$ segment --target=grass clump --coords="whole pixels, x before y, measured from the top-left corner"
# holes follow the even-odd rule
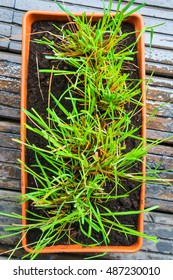
[[[65,237],[69,243],[77,243],[85,246],[110,245],[110,233],[116,231],[124,234],[124,238],[128,239],[128,235],[142,236],[157,242],[157,237],[147,235],[139,232],[130,225],[121,223],[119,217],[123,215],[137,215],[142,212],[153,210],[158,207],[154,207],[145,210],[111,211],[107,203],[113,200],[115,204],[120,199],[127,198],[134,191],[140,188],[145,181],[155,179],[149,174],[143,176],[141,165],[150,147],[158,143],[152,142],[147,145],[141,133],[141,122],[138,128],[134,126],[134,119],[137,114],[141,115],[142,101],[140,85],[142,81],[138,78],[132,79],[129,73],[129,69],[136,71],[133,63],[134,57],[137,53],[136,47],[139,37],[129,45],[124,44],[130,35],[134,35],[135,31],[128,33],[123,33],[121,29],[122,23],[134,10],[129,10],[134,1],[130,1],[121,11],[119,0],[116,17],[110,14],[112,0],[109,8],[104,10],[103,18],[99,20],[97,24],[93,24],[93,15],[89,20],[84,12],[80,18],[61,8],[69,15],[69,22],[61,29],[56,25],[57,34],[51,34],[56,40],[51,40],[46,37],[36,41],[37,44],[47,44],[53,53],[46,57],[58,65],[50,69],[41,69],[40,73],[50,73],[50,76],[65,76],[68,81],[68,88],[59,99],[49,90],[49,100],[47,108],[47,118],[46,122],[33,107],[31,111],[23,110],[30,122],[26,124],[26,128],[46,141],[47,145],[43,148],[28,142],[22,143],[27,149],[32,150],[35,155],[35,162],[31,167],[20,161],[25,171],[34,178],[35,186],[29,187],[29,191],[22,195],[22,202],[30,202],[35,211],[28,210],[28,215],[26,219],[28,223],[25,227],[17,226],[10,228],[15,231],[23,228],[26,234],[30,230],[38,228],[41,232],[36,244],[31,244],[35,251],[29,256],[34,259],[40,251],[48,245],[53,245]],[[77,223],[82,234],[87,237],[89,243],[85,244],[74,238],[73,226]],[[62,103],[62,98],[67,98],[73,109],[69,112]],[[59,61],[66,63],[70,67],[66,70],[58,69]],[[128,180],[129,185],[135,183],[135,187],[127,190],[123,182]],[[129,150],[127,144],[132,140],[135,144],[133,148]],[[137,166],[141,166],[141,171],[133,172]],[[59,110],[64,114],[62,119],[58,114]],[[54,101],[55,106],[51,107],[50,99]],[[97,241],[96,232],[101,238]],[[106,188],[107,183],[112,188]],[[43,165],[42,160],[48,164]],[[138,6],[139,10],[143,5]]]

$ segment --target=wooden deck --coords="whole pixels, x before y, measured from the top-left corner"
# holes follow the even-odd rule
[[[21,59],[21,22],[23,14],[28,10],[36,9],[43,10],[59,10],[53,1],[49,0],[0,0],[0,37],[13,37],[9,40],[0,40],[0,198],[0,211],[16,212],[20,213],[21,205],[17,203],[16,198],[20,191],[20,171],[16,159],[20,157],[20,153],[19,146],[11,139],[19,137],[20,117],[20,81]],[[147,78],[154,70],[154,75],[149,84],[147,92],[147,115],[150,115],[154,108],[158,107],[158,111],[153,119],[147,123],[147,137],[151,139],[164,139],[173,135],[173,12],[173,0],[168,1],[160,0],[146,0],[146,5],[141,12],[144,16],[146,25],[155,25],[161,23],[165,24],[157,27],[154,34],[152,51],[149,50],[149,33],[145,34],[146,52],[146,62]],[[147,185],[146,202],[146,207],[154,205],[160,205],[159,211],[151,213],[145,216],[145,232],[151,234],[158,236],[159,242],[155,244],[149,241],[145,240],[141,251],[133,255],[123,254],[107,254],[104,259],[173,259],[173,186],[156,185]],[[164,172],[161,176],[165,178],[173,179],[173,138],[164,142],[153,149],[147,157],[147,162],[151,169],[160,162],[160,168],[172,171]],[[102,0],[90,0],[86,1],[78,0],[64,0],[68,9],[72,11],[102,11]],[[15,244],[19,241],[20,236],[11,238],[0,240],[0,260],[9,257],[8,251],[14,248]],[[40,255],[38,259],[83,259],[84,255],[64,254],[51,254],[47,255]],[[1,224],[10,224],[12,220],[0,216],[0,235],[3,234]],[[25,253],[22,249],[15,252],[13,258],[20,258]],[[142,3],[142,0],[136,0],[136,3]]]

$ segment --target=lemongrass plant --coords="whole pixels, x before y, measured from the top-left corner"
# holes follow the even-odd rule
[[[26,128],[46,141],[47,145],[43,148],[27,141],[23,144],[35,154],[35,161],[31,167],[19,160],[28,174],[34,178],[35,186],[29,187],[29,191],[21,196],[22,201],[28,201],[35,210],[28,210],[27,223],[26,227],[18,225],[10,227],[14,234],[23,230],[26,234],[33,229],[39,229],[41,233],[37,241],[30,246],[35,250],[29,254],[30,258],[35,258],[44,247],[56,244],[66,237],[67,242],[79,244],[84,246],[109,245],[111,241],[109,236],[112,231],[121,232],[127,240],[129,235],[141,236],[156,242],[157,238],[138,231],[130,225],[122,224],[118,216],[125,215],[137,215],[142,212],[147,212],[157,208],[157,206],[143,210],[130,209],[126,211],[112,212],[108,205],[109,201],[123,199],[129,197],[133,191],[140,188],[143,182],[152,181],[157,177],[152,176],[150,172],[144,175],[141,170],[137,172],[132,171],[137,165],[141,166],[144,157],[150,148],[158,143],[150,141],[146,146],[146,139],[141,138],[141,124],[135,128],[132,121],[136,114],[141,114],[140,110],[142,106],[141,97],[140,78],[132,79],[128,72],[128,68],[133,65],[133,57],[137,54],[136,45],[141,35],[145,30],[141,32],[134,42],[129,45],[124,44],[129,37],[136,32],[123,33],[121,29],[123,20],[143,6],[143,4],[134,9],[129,10],[134,1],[130,1],[121,11],[119,0],[115,17],[110,14],[112,1],[111,0],[108,9],[104,9],[103,18],[93,25],[93,16],[88,20],[85,13],[80,17],[75,16],[59,5],[68,15],[70,20],[68,24],[62,28],[55,26],[58,33],[52,34],[56,40],[50,40],[46,36],[34,43],[48,45],[53,54],[46,57],[54,62],[55,67],[51,69],[41,69],[40,73],[46,72],[52,75],[66,76],[69,84],[67,90],[57,99],[54,93],[49,92],[49,100],[47,108],[47,118],[46,122],[34,109],[24,111],[30,122],[26,124]],[[74,223],[78,223],[80,231],[88,239],[88,243],[84,244],[76,239],[73,230]],[[66,63],[72,70],[59,70],[57,66],[60,60]],[[68,99],[72,106],[72,112],[68,111],[62,103],[62,98]],[[130,183],[136,182],[135,187],[127,191],[123,183],[126,179]],[[129,150],[127,144],[132,138],[136,144],[133,149]],[[18,214],[8,214],[0,213],[7,216],[21,218]],[[51,107],[50,99],[54,101],[55,106]],[[59,116],[58,111],[62,112],[65,118]],[[97,240],[95,233],[99,234],[101,238]],[[106,188],[106,184],[111,184],[112,188]],[[131,103],[133,109],[128,108]],[[47,163],[42,165],[42,160]]]

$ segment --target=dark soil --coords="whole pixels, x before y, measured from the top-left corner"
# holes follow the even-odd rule
[[[30,46],[30,50],[28,78],[28,110],[34,107],[37,112],[46,120],[46,116],[45,109],[47,108],[48,96],[48,91],[50,74],[44,74],[40,73],[40,86],[38,85],[37,62],[40,69],[42,68],[51,69],[53,63],[49,60],[45,59],[46,54],[51,54],[50,50],[47,46],[38,44],[31,42]],[[115,201],[110,201],[109,206],[110,210],[114,212],[119,211],[137,210],[139,207],[139,200],[140,190],[138,189],[131,194],[128,198],[123,199],[119,199]],[[127,246],[136,243],[136,236],[130,236],[125,238],[124,234],[113,231],[112,230],[109,237],[111,241],[110,245],[123,245]],[[52,89],[53,94],[57,97],[61,96],[62,92],[64,92],[68,85],[68,80],[64,77],[59,77],[57,76],[53,78]],[[56,32],[55,28],[52,26],[52,22],[35,22],[32,27],[32,32],[49,31]],[[128,216],[120,216],[119,220],[122,224],[131,225],[135,229],[137,229],[137,223],[138,215],[130,215]],[[45,141],[29,131],[27,137],[30,143],[34,143],[38,146],[42,147],[46,146],[46,141]],[[73,237],[78,241],[82,243],[89,243],[80,231],[78,224],[74,224],[73,229]],[[40,235],[39,230],[33,230],[28,232],[27,237],[28,244],[34,242],[36,235],[38,239]],[[132,79],[138,78],[138,68],[130,65],[128,71]],[[31,151],[27,149],[27,164],[30,166],[35,163],[35,157]],[[135,188],[138,184],[134,182],[125,180],[123,183],[125,188],[128,190]],[[139,112],[133,119],[133,126],[141,126],[141,113]],[[134,30],[133,25],[124,22],[123,27],[123,32],[130,32]],[[127,150],[133,149],[137,144],[136,140],[130,141],[127,144]],[[35,183],[32,177],[28,175],[28,187],[34,187]],[[71,104],[66,100],[64,100],[64,105],[68,111],[72,111]],[[70,67],[60,61],[58,67],[62,69]],[[130,44],[135,40],[135,36],[131,36],[126,42],[126,44]],[[112,183],[107,182],[105,189],[110,190],[112,187]],[[41,39],[43,34],[32,35],[32,39],[38,38]],[[134,168],[135,172],[141,171],[141,166],[140,164]],[[102,235],[96,234],[95,238],[102,241]],[[46,32],[44,32],[44,36],[51,38],[51,35]],[[66,118],[59,110],[58,115],[63,118]],[[137,59],[135,56],[133,64],[137,65]],[[133,105],[131,104],[127,110],[133,110]],[[35,211],[31,204],[28,209]],[[43,93],[44,100],[41,98]],[[67,242],[66,240],[62,240],[62,242]],[[53,102],[50,106],[54,106]],[[40,87],[42,92],[40,92]]]

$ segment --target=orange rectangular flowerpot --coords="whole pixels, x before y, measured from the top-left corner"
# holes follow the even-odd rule
[[[39,21],[45,20],[50,21],[50,20],[63,21],[68,21],[68,16],[64,13],[57,12],[37,11],[28,11],[23,18],[23,25],[22,29],[23,33],[22,38],[22,65],[21,88],[21,141],[24,142],[26,141],[26,129],[25,125],[26,121],[26,116],[22,109],[27,109],[27,86],[28,66],[30,43],[31,27],[34,22]],[[115,252],[134,253],[140,249],[142,245],[143,239],[142,237],[137,237],[137,242],[130,246],[108,246],[84,247],[77,245],[58,245],[45,247],[41,252],[42,253],[68,252],[93,253],[111,252]],[[138,56],[139,78],[142,79],[141,87],[143,107],[142,105],[142,136],[145,140],[146,136],[146,125],[145,84],[145,70],[144,47],[144,39],[142,34],[137,44]],[[130,23],[133,25],[136,32],[136,38],[143,27],[143,20],[140,14],[135,13],[129,16],[125,21]],[[22,167],[21,176],[21,180],[22,194],[26,194],[27,182],[27,173]],[[140,196],[140,205],[139,210],[144,210],[145,190],[145,184],[143,183],[141,187]],[[144,214],[140,213],[138,216],[138,224],[137,229],[139,232],[143,232],[144,224]],[[26,226],[27,222],[25,218],[27,210],[27,202],[23,202],[22,205],[23,226]],[[24,249],[29,252],[34,251],[27,244],[26,234],[23,230],[23,238],[22,240]],[[101,13],[94,13],[94,18],[92,13],[87,13],[87,17],[89,18],[92,16],[95,23],[104,15]],[[22,162],[26,163],[25,145],[23,143],[21,146],[21,158]],[[142,171],[145,176],[145,170],[146,160],[144,156],[143,160]],[[75,13],[76,16],[81,16],[81,13]]]

